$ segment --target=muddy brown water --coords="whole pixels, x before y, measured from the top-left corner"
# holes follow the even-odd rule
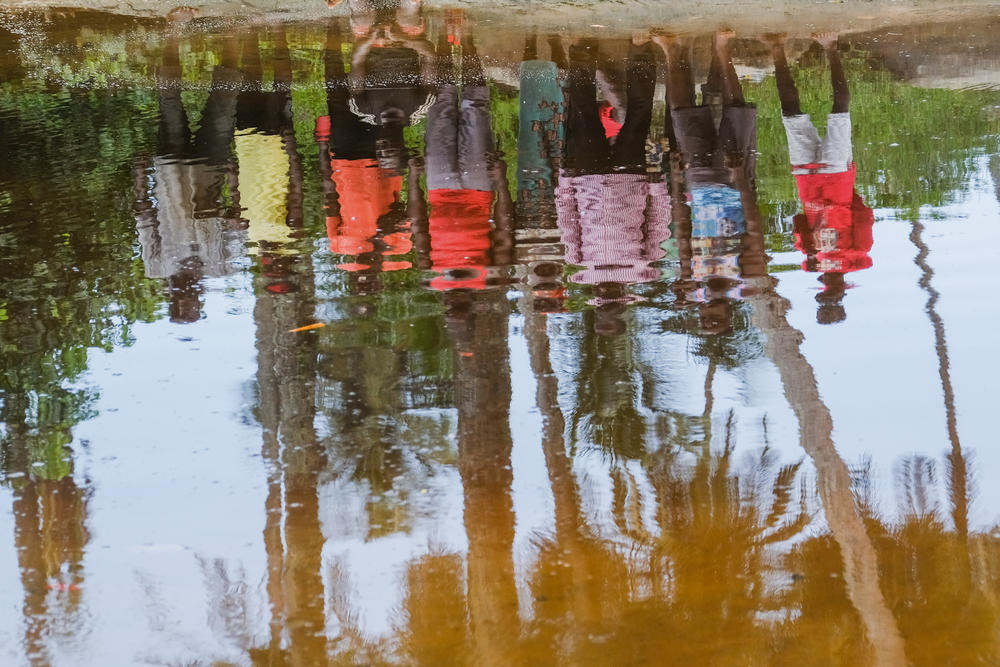
[[[181,11],[162,18],[68,9],[0,11],[0,661],[12,665],[316,665],[963,664],[1000,662],[1000,495],[993,418],[997,312],[991,274],[1000,256],[1000,52],[995,21],[977,8],[885,15],[785,19],[783,35],[760,35],[760,17],[665,14],[641,29],[596,6],[551,33],[487,9],[376,8],[356,2],[324,14],[218,17]]]

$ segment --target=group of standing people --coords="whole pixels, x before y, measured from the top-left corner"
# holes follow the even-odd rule
[[[746,100],[731,57],[732,31],[714,34],[707,80],[696,95],[691,38],[657,31],[631,38],[624,58],[609,58],[598,40],[585,38],[568,45],[555,35],[547,39],[549,58],[541,58],[537,37],[527,36],[520,71],[517,176],[510,181],[491,128],[489,87],[471,23],[452,13],[432,43],[416,0],[389,3],[351,0],[350,36],[335,19],[328,24],[325,58],[328,114],[317,120],[329,246],[359,292],[379,291],[384,273],[416,266],[433,271],[432,289],[479,289],[504,280],[499,268],[521,263],[542,310],[560,310],[566,263],[579,267],[568,280],[589,285],[599,333],[623,331],[619,315],[635,296],[629,285],[659,280],[670,239],[675,244],[680,267],[673,288],[676,305],[697,307],[702,333],[723,333],[732,327],[732,301],[767,288],[767,257],[756,191],[756,107]],[[257,37],[228,37],[197,132],[192,137],[180,98],[176,35],[171,35],[158,76],[161,114],[160,150],[152,165],[154,186],[138,181],[137,217],[147,276],[169,279],[172,317],[178,321],[198,319],[200,277],[226,274],[234,230],[249,235],[274,275],[270,290],[293,289],[283,277],[281,245],[301,223],[302,170],[293,133],[287,44],[280,28],[275,30],[275,86],[262,92]],[[851,141],[850,96],[835,34],[814,35],[829,61],[834,99],[824,139],[801,109],[781,35],[764,37],[772,52],[791,166],[805,210],[794,218],[795,246],[805,254],[803,269],[822,273],[817,319],[823,324],[843,320],[844,274],[871,266],[872,213],[857,194]],[[650,140],[658,65],[662,57],[666,72],[665,152]],[[423,150],[414,149],[414,127],[423,127]],[[283,202],[263,194],[281,190]],[[553,240],[561,243],[562,253],[551,253]]]

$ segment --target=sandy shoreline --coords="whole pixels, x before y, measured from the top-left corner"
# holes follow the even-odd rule
[[[1000,16],[1000,2],[974,1],[957,2],[925,0],[881,0],[832,2],[828,0],[763,0],[756,2],[735,2],[731,0],[579,0],[571,2],[560,0],[503,0],[487,2],[480,0],[425,0],[427,11],[451,8],[464,8],[474,12],[478,25],[502,24],[506,27],[530,26],[545,30],[593,31],[598,34],[618,33],[664,25],[679,31],[699,31],[728,26],[743,32],[783,31],[791,33],[805,33],[816,30],[851,32],[875,30],[889,26],[973,18]],[[308,21],[349,13],[346,0],[331,11],[322,0],[295,1],[291,0],[188,0],[185,4],[198,8],[200,17],[252,17],[257,20],[277,21],[282,20]],[[170,4],[155,0],[133,0],[129,2],[101,0],[0,0],[0,10],[95,10],[119,15],[152,18],[161,17]]]

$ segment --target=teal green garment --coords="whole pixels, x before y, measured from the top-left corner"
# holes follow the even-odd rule
[[[565,99],[557,67],[550,61],[532,60],[522,62],[519,70],[520,92],[517,185],[517,210],[519,226],[529,229],[556,228],[556,212],[554,190],[565,137]]]

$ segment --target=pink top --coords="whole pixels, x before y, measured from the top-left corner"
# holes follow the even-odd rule
[[[560,176],[556,194],[557,215],[567,262],[586,267],[571,277],[574,282],[593,284],[604,282],[633,283],[648,282],[660,278],[660,271],[648,264],[665,256],[662,245],[670,236],[670,196],[665,182],[651,182],[647,176],[640,174],[595,174],[570,177]]]

